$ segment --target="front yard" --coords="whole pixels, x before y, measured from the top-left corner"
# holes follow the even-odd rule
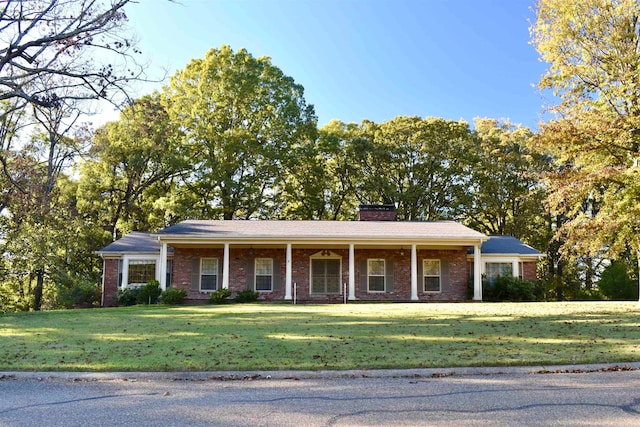
[[[544,365],[576,363],[622,363],[640,360],[640,315],[635,302],[574,302],[569,303],[352,304],[338,305],[245,304],[194,306],[139,306],[110,309],[97,309],[8,314],[0,314],[0,371],[185,371],[293,369],[297,370],[526,365]]]

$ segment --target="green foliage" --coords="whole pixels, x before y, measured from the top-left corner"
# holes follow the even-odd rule
[[[81,307],[91,307],[99,305],[101,296],[101,290],[98,284],[84,281],[75,284],[70,288],[62,287],[58,293],[58,304],[66,308]]]
[[[141,288],[127,287],[129,288],[119,289],[117,293],[117,306],[131,306],[137,304],[139,299],[139,296],[141,292]]]
[[[557,231],[557,236],[565,239],[565,253],[586,254],[598,256],[605,248],[609,257],[613,257],[629,247],[639,250],[637,236],[640,231],[640,184],[638,162],[640,158],[640,128],[638,71],[640,67],[640,33],[637,27],[640,5],[637,0],[589,0],[539,0],[536,6],[537,19],[532,27],[533,43],[549,68],[538,84],[541,89],[552,91],[560,102],[551,110],[556,118],[541,126],[540,135],[533,140],[537,148],[551,154],[556,163],[554,172],[545,175],[549,191],[547,201],[552,213],[567,219]]]
[[[541,301],[544,297],[544,288],[541,284],[510,276],[497,277],[491,284],[487,280],[483,281],[483,300],[496,302],[507,301],[515,302],[530,301]]]
[[[183,304],[185,299],[186,299],[187,295],[186,291],[184,289],[174,288],[167,288],[160,296],[160,301],[162,304],[173,305],[178,305]]]
[[[638,291],[639,287],[637,279],[632,277],[629,271],[629,266],[625,263],[621,261],[613,261],[610,265],[605,268],[598,282],[598,288],[603,295],[608,299],[613,300],[638,300]]]
[[[254,302],[258,300],[260,294],[258,292],[250,290],[245,290],[237,293],[235,297],[235,301],[239,303],[245,303]]]
[[[231,295],[231,291],[225,288],[221,288],[211,293],[210,298],[210,302],[214,304],[222,304],[226,302],[227,302],[227,300]]]
[[[255,58],[243,48],[235,52],[229,46],[208,50],[203,59],[194,59],[183,70],[176,73],[164,91],[168,114],[173,123],[179,123],[184,132],[184,149],[191,167],[186,177],[189,190],[189,205],[203,217],[247,218],[269,211],[274,204],[270,199],[274,189],[285,177],[281,173],[283,166],[289,162],[297,146],[305,141],[314,140],[316,131],[316,117],[312,106],[305,103],[304,88],[273,65],[268,57]]]
[[[160,296],[162,292],[161,290],[159,281],[155,280],[152,280],[140,288],[140,292],[138,295],[137,304],[157,304]]]

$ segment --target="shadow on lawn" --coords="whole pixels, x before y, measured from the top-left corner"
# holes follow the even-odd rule
[[[638,360],[640,355],[640,324],[636,312],[595,305],[593,310],[559,309],[537,314],[533,305],[458,304],[447,310],[441,306],[428,304],[327,306],[258,305],[183,307],[130,307],[121,309],[47,313],[30,316],[0,316],[0,333],[7,344],[0,349],[0,370],[228,370],[399,368],[622,362]]]

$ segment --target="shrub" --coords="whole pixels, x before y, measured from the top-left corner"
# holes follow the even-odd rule
[[[512,301],[516,302],[523,301],[538,301],[543,299],[544,295],[544,287],[538,283],[525,280],[510,276],[497,277],[491,284],[483,280],[483,300],[488,301]]]
[[[614,300],[638,300],[638,281],[632,277],[633,273],[624,262],[618,261],[613,261],[610,265],[605,268],[598,283],[598,288],[607,299]]]
[[[257,292],[250,290],[246,290],[244,291],[238,292],[235,298],[235,301],[239,303],[246,303],[253,302],[257,301],[257,300],[259,296],[259,292]]]
[[[90,307],[99,305],[101,293],[99,285],[86,281],[80,281],[68,287],[60,286],[58,290],[57,301],[58,306],[61,306],[66,308],[79,307]]]
[[[222,288],[218,289],[210,295],[210,301],[215,304],[220,304],[224,303],[231,294],[231,291],[228,289],[227,289]]]
[[[151,280],[145,285],[140,288],[140,292],[138,295],[137,304],[156,304],[161,293],[160,284],[157,280]]]
[[[141,288],[126,288],[122,289],[119,289],[117,295],[117,306],[131,306],[137,304],[139,299],[139,295],[141,292]]]
[[[187,295],[186,291],[184,289],[172,288],[168,288],[160,295],[160,300],[162,304],[173,305],[178,305],[183,303]]]

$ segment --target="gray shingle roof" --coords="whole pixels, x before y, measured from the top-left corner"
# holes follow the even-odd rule
[[[371,239],[390,240],[394,239],[475,240],[486,238],[485,235],[453,221],[418,221],[414,222],[406,221],[330,221],[266,220],[255,221],[249,220],[188,220],[166,228],[158,233],[161,238],[184,238],[188,237],[217,239],[218,238],[240,239],[244,238],[285,239]]]
[[[511,236],[499,236],[494,235],[489,236],[489,240],[483,243],[481,250],[482,254],[514,254],[523,255],[542,256],[540,252],[516,238]]]
[[[132,232],[128,234],[99,250],[98,253],[114,253],[127,252],[150,253],[160,253],[160,245],[156,236],[150,233],[136,232]]]

